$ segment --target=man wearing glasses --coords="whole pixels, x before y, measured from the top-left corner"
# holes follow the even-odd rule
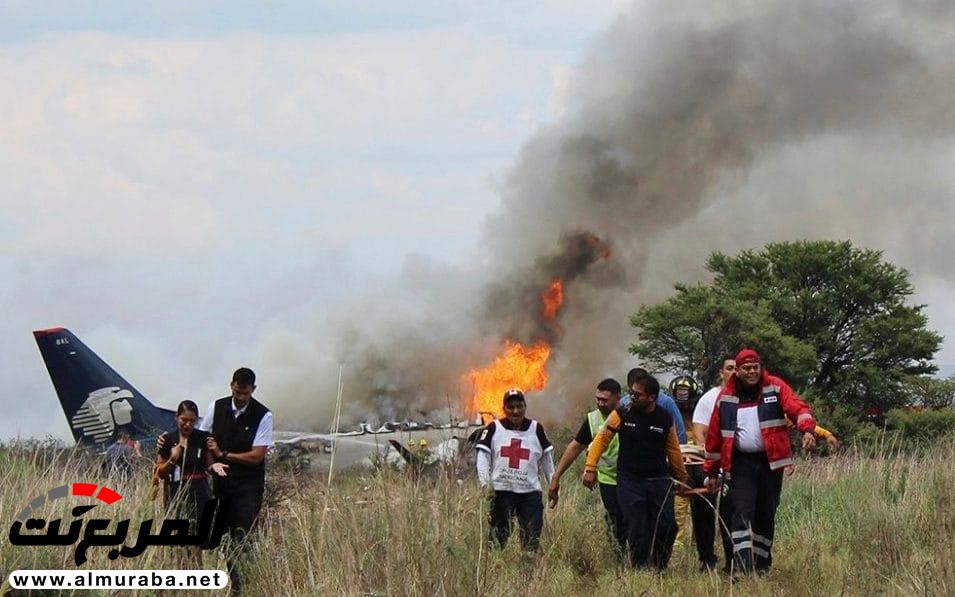
[[[662,570],[667,567],[676,533],[673,496],[673,477],[685,484],[689,480],[683,462],[672,415],[657,406],[659,382],[647,373],[628,375],[631,398],[629,405],[620,407],[611,413],[604,426],[590,444],[582,480],[585,487],[592,488],[597,484],[596,472],[602,455],[615,437],[619,437],[619,449],[617,459],[617,484],[618,500],[627,524],[627,538],[631,565],[635,567],[652,566]]]
[[[770,571],[776,512],[781,494],[784,468],[793,464],[793,456],[786,419],[790,419],[800,432],[804,434],[803,445],[807,450],[815,444],[814,429],[816,425],[811,410],[786,382],[763,369],[760,356],[754,349],[743,349],[735,357],[735,375],[728,380],[721,390],[709,424],[705,446],[704,472],[707,476],[706,487],[715,492],[720,484],[718,476],[721,467],[729,486],[729,498],[732,504],[731,529],[735,571],[745,573]]]
[[[687,433],[680,410],[673,398],[661,390],[656,398],[656,405],[662,408],[671,415],[673,419],[678,439],[681,444],[687,443]],[[649,372],[645,369],[637,367],[630,370],[627,376],[628,380],[643,376],[650,376]],[[620,405],[625,407],[629,405],[633,396],[631,391],[621,397]]]

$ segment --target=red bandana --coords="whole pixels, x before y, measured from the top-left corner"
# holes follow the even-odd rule
[[[762,363],[759,355],[754,349],[745,348],[738,353],[735,358],[735,363],[737,367],[749,363]]]

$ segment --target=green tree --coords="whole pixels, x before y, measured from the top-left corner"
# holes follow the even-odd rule
[[[632,323],[640,329],[640,341],[631,347],[631,352],[655,369],[691,373],[705,384],[718,381],[718,372],[724,357],[734,355],[741,346],[749,346],[758,350],[767,362],[776,364],[773,369],[798,385],[807,382],[816,363],[814,351],[808,343],[786,335],[772,317],[765,302],[750,304],[731,297],[722,296],[712,288],[704,285],[676,285],[676,295],[661,305],[642,307],[632,319]]]
[[[905,382],[913,376],[933,373],[935,368],[931,361],[941,342],[941,335],[928,329],[923,305],[906,304],[913,291],[906,271],[882,260],[882,252],[855,248],[847,241],[801,241],[769,244],[760,251],[748,250],[732,257],[716,252],[710,256],[705,267],[715,276],[711,284],[676,285],[676,294],[663,304],[641,307],[631,319],[640,336],[630,350],[652,366],[670,370],[691,372],[712,381],[723,356],[747,345],[761,351],[768,366],[817,399],[857,408],[876,407],[887,409],[906,402]]]
[[[946,409],[955,405],[955,375],[942,379],[925,376],[914,376],[907,381],[907,387],[910,397],[910,403],[933,409]]]

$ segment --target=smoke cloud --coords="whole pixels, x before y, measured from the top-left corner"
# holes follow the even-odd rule
[[[345,377],[344,421],[449,418],[448,407],[459,414],[470,395],[461,375],[488,362],[506,337],[526,342],[544,339],[554,344],[549,388],[530,401],[531,416],[549,421],[566,417],[590,399],[593,386],[608,374],[620,378],[633,363],[625,349],[635,339],[628,318],[640,305],[667,297],[674,281],[700,279],[705,255],[796,238],[849,238],[859,245],[880,249],[918,276],[955,277],[950,254],[955,241],[945,228],[952,218],[955,114],[954,10],[940,2],[805,2],[739,3],[727,8],[701,3],[680,13],[670,3],[652,2],[636,6],[596,41],[565,91],[563,117],[528,140],[501,185],[501,207],[486,223],[484,238],[472,263],[462,268],[411,258],[397,287],[355,301],[321,325],[308,358],[291,358],[280,339],[266,343],[262,358],[268,368],[292,364],[273,395],[315,395],[308,381],[291,372],[297,362],[321,363],[314,376],[334,377],[341,362]],[[275,405],[306,424],[330,420],[333,396],[324,394],[313,402]],[[557,277],[565,280],[566,301],[555,325],[541,320],[540,293]]]

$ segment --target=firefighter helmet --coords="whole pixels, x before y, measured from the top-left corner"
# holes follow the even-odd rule
[[[678,405],[690,404],[696,400],[701,394],[701,388],[698,382],[692,377],[688,375],[681,375],[674,378],[669,385],[669,392]]]

